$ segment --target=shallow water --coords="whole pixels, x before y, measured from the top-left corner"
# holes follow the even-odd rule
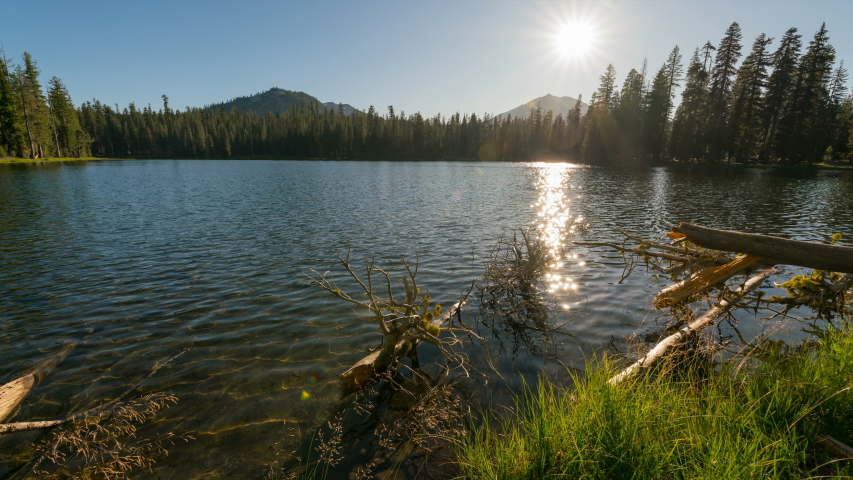
[[[30,393],[14,420],[48,419],[94,406],[146,376],[157,362],[191,346],[189,351],[145,383],[144,391],[169,391],[181,400],[140,433],[191,432],[197,440],[171,447],[169,456],[159,459],[153,474],[140,471],[134,478],[259,478],[277,455],[285,421],[309,433],[338,409],[342,395],[337,376],[379,343],[373,325],[360,322],[350,307],[307,285],[305,270],[332,271],[343,280],[334,255],[350,246],[355,260],[376,254],[379,265],[397,269],[400,256],[420,259],[419,281],[437,301],[449,306],[479,273],[485,253],[505,233],[517,226],[590,223],[587,240],[614,239],[614,226],[652,237],[680,221],[821,242],[837,231],[853,239],[853,171],[749,169],[590,168],[562,164],[136,160],[0,165],[0,384],[17,377],[68,341],[80,341],[65,361]],[[616,339],[652,329],[656,315],[649,305],[660,285],[647,274],[636,273],[620,284],[622,260],[610,251],[575,249],[560,270],[564,312],[578,341],[566,339],[557,356],[566,365],[582,368],[584,360]],[[561,368],[552,361],[523,354],[499,358],[499,366],[511,389],[543,370],[558,375]],[[22,445],[42,436],[34,432],[0,438],[0,478],[9,472]],[[754,321],[747,333],[767,327]]]

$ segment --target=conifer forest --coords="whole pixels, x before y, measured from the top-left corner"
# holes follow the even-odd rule
[[[366,112],[344,113],[344,109],[304,103],[279,114],[205,108],[171,109],[166,94],[160,107],[111,106],[94,99],[75,107],[64,83],[55,76],[44,87],[35,58],[24,52],[19,65],[0,57],[0,157],[39,158],[57,157],[276,158],[432,160],[437,159],[475,159],[491,161],[537,160],[555,157],[588,164],[733,163],[818,163],[828,161],[853,161],[853,99],[847,88],[848,75],[843,60],[838,59],[824,25],[808,40],[794,27],[775,38],[762,34],[745,46],[739,23],[732,23],[718,43],[707,42],[687,53],[675,46],[659,69],[644,63],[628,72],[621,84],[614,66],[607,66],[585,112],[577,105],[565,114],[536,108],[525,118],[472,113],[430,117],[370,107]]]

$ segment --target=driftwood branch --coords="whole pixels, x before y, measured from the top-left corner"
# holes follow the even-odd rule
[[[49,357],[36,366],[33,371],[4,385],[0,386],[0,422],[4,421],[14,413],[17,407],[23,400],[36,383],[41,380],[55,368],[58,364],[62,362],[78,343],[74,341],[68,343],[61,348],[59,352]]]
[[[853,459],[853,448],[828,435],[818,435],[816,438],[817,442],[824,447],[831,453],[843,459]]]
[[[744,255],[733,260],[725,265],[706,268],[678,283],[664,289],[655,297],[653,304],[657,310],[674,304],[707,287],[723,282],[742,271],[757,264],[762,258],[751,255]]]
[[[384,350],[380,349],[361,359],[349,369],[339,376],[340,380],[345,384],[351,386],[364,383],[378,373],[380,373],[386,369],[398,358],[406,354],[411,349],[417,348],[417,339],[401,339],[396,343],[393,355],[383,355]],[[439,316],[432,319],[430,323],[434,326],[445,329],[450,325],[452,317],[460,312],[464,305],[464,301],[455,304]],[[407,343],[411,345],[407,348]]]
[[[645,255],[683,263],[689,262],[694,259],[688,256],[675,255],[659,252],[631,248],[608,242],[573,242],[573,245],[588,246],[593,246],[608,247],[620,251],[628,253],[633,253],[639,255]]]
[[[724,299],[720,300],[712,309],[683,327],[679,331],[660,342],[639,360],[609,380],[610,385],[614,385],[638,373],[641,369],[651,367],[658,361],[673,347],[681,343],[684,338],[713,324],[715,320],[726,313],[739,304],[738,299],[757,288],[767,279],[778,272],[775,268],[770,268],[752,277],[742,286],[732,293],[732,300]]]
[[[87,418],[105,411],[114,406],[120,402],[154,375],[161,368],[175,359],[184,354],[188,350],[184,350],[165,361],[157,363],[148,375],[130,387],[113,400],[92,408],[69,416],[61,419],[51,420],[0,424],[0,435],[25,431],[44,429],[53,427]]]
[[[714,229],[685,223],[672,227],[673,231],[687,236],[689,240],[703,247],[711,249],[743,253],[762,257],[776,264],[783,264],[836,272],[853,273],[853,247],[849,247],[786,239],[777,237]]]

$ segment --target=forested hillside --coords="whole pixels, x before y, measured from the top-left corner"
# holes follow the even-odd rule
[[[276,114],[285,113],[293,107],[301,109],[317,109],[321,111],[327,107],[316,98],[303,92],[298,92],[277,88],[273,88],[268,91],[249,96],[239,97],[222,103],[207,105],[204,109],[220,109],[229,111],[235,108],[244,113],[253,112],[259,115],[263,115],[269,112]]]
[[[217,106],[179,111],[170,109],[166,95],[161,109],[131,105],[119,111],[96,100],[74,109],[66,89],[58,78],[51,79],[45,95],[34,60],[25,52],[21,66],[3,60],[0,78],[0,155],[36,158],[51,156],[135,156],[203,158],[466,159],[501,161],[560,158],[592,164],[662,163],[672,161],[700,163],[748,162],[815,163],[827,160],[853,160],[853,99],[848,93],[848,76],[843,61],[838,60],[823,25],[805,45],[796,28],[791,28],[777,40],[762,34],[744,51],[740,26],[733,22],[717,45],[710,42],[694,49],[685,64],[681,49],[676,45],[660,68],[649,72],[645,64],[629,71],[619,87],[616,69],[609,65],[584,112],[579,101],[567,114],[535,108],[523,117],[464,114],[428,117],[396,111],[392,106],[382,113],[371,106],[367,113],[327,108],[307,94],[276,89],[254,97],[252,108],[239,106],[241,99]],[[275,112],[267,104],[293,101]],[[676,103],[676,89],[683,87],[680,103]]]

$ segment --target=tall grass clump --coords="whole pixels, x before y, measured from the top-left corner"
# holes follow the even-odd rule
[[[853,329],[827,331],[818,342],[811,342],[791,354],[762,353],[760,359],[735,358],[714,369],[696,367],[693,361],[669,361],[652,371],[612,386],[607,382],[620,368],[606,357],[588,363],[585,375],[571,374],[571,389],[562,389],[545,379],[522,392],[509,414],[484,412],[482,422],[456,443],[460,470],[465,478],[511,479],[548,478],[623,479],[710,479],[801,478],[851,475],[853,469],[827,452],[816,442],[816,434],[828,434],[849,445],[853,439]]]

